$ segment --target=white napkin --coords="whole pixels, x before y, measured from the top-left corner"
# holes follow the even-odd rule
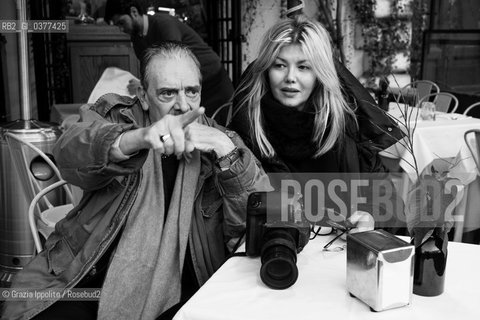
[[[92,103],[96,102],[98,98],[107,93],[116,93],[122,95],[133,97],[133,96],[129,94],[127,87],[128,84],[131,79],[139,80],[129,72],[115,67],[107,67],[104,71],[91,93],[88,100],[88,103]]]

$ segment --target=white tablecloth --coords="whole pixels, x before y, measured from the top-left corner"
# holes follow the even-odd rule
[[[107,67],[102,74],[100,78],[89,96],[88,103],[94,103],[103,95],[107,93],[115,93],[121,95],[133,97],[133,96],[129,94],[127,87],[128,84],[131,79],[139,80],[129,72],[115,67]]]
[[[446,275],[445,292],[438,297],[425,297],[413,295],[411,305],[376,313],[370,311],[369,307],[358,299],[350,297],[346,289],[346,251],[334,252],[323,252],[322,247],[331,236],[324,236],[310,242],[298,256],[299,278],[293,286],[284,290],[272,290],[265,286],[259,276],[260,258],[234,257],[228,260],[196,294],[177,313],[174,320],[207,320],[284,319],[288,320],[305,319],[396,319],[400,320],[453,319],[480,319],[480,308],[478,304],[480,300],[480,246],[451,242],[449,246]],[[345,244],[344,240],[332,245]]]

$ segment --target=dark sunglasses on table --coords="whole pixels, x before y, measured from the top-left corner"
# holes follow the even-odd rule
[[[331,249],[330,248],[333,243],[339,238],[346,233],[348,233],[351,229],[355,227],[354,225],[341,214],[337,212],[335,212],[336,215],[341,218],[341,222],[334,221],[330,219],[327,220],[326,223],[333,228],[342,231],[339,233],[323,247],[323,251],[341,251],[345,248],[341,247],[338,247]],[[314,239],[319,233],[321,228],[320,225],[316,231],[315,231],[312,226],[312,231],[314,232],[314,236],[310,240]]]

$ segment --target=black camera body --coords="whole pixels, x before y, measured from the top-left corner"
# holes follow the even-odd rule
[[[273,289],[284,289],[294,284],[298,276],[298,271],[296,265],[296,256],[305,246],[309,242],[310,228],[309,222],[305,219],[301,199],[282,198],[288,195],[277,192],[256,192],[249,195],[247,207],[246,236],[246,255],[252,257],[261,256],[262,266],[260,273],[263,282]]]

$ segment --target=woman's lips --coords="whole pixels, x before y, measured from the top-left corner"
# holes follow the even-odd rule
[[[281,90],[284,96],[290,98],[292,98],[296,96],[300,91],[296,89],[290,88],[282,88]]]
[[[282,88],[281,90],[284,92],[299,92],[299,90],[294,88]]]

